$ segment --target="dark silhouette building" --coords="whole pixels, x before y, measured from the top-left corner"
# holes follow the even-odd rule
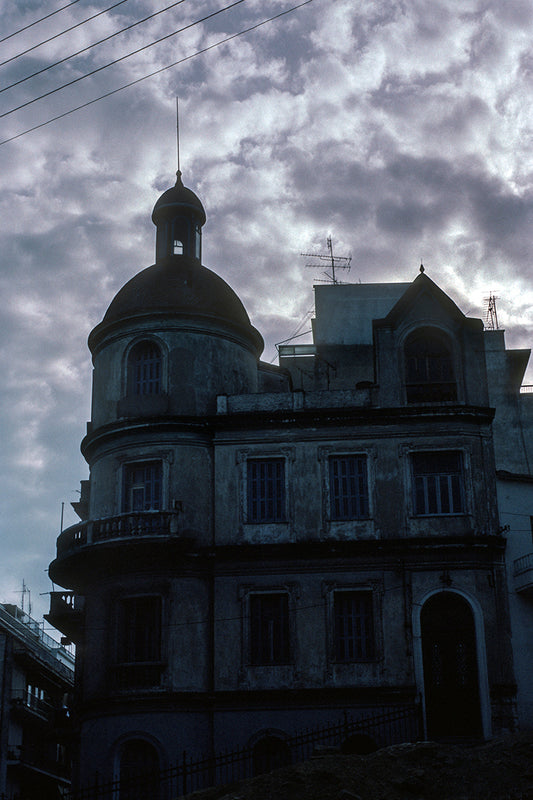
[[[184,751],[199,755],[249,744],[259,762],[294,732],[349,712],[354,717],[385,709],[416,706],[421,709],[421,737],[486,736],[512,728],[517,714],[505,567],[505,540],[500,533],[486,335],[481,320],[467,318],[425,273],[411,283],[316,286],[312,344],[282,346],[279,367],[261,362],[262,340],[233,289],[200,262],[204,206],[178,181],[155,204],[156,263],[135,276],[121,289],[88,339],[94,363],[92,416],[81,448],[91,470],[77,507],[82,521],[61,533],[49,575],[68,591],[52,596],[50,619],[77,643],[77,718],[80,751],[78,783],[127,778],[142,766],[146,773],[175,764]]]

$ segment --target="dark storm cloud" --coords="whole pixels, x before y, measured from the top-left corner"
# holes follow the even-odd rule
[[[461,6],[451,0],[420,0],[408,4],[392,0],[317,0],[303,9],[0,148],[0,271],[2,346],[0,350],[3,447],[0,475],[7,492],[2,501],[3,560],[0,575],[5,600],[13,601],[23,576],[36,594],[49,588],[43,571],[53,555],[61,501],[66,501],[66,522],[75,521],[69,505],[87,472],[78,450],[89,411],[91,366],[85,339],[123,283],[154,260],[154,229],[149,215],[159,194],[174,182],[176,163],[175,96],[180,96],[181,157],[185,183],[198,193],[205,205],[204,260],[234,287],[265,339],[267,361],[275,354],[274,344],[300,330],[313,304],[312,284],[322,273],[308,268],[301,252],[321,252],[331,234],[338,254],[353,253],[350,281],[413,280],[422,257],[429,275],[467,312],[480,317],[490,289],[498,293],[499,315],[513,346],[528,346],[533,336],[533,291],[531,287],[531,94],[533,7],[524,0],[470,0]],[[2,120],[2,139],[138,78],[290,6],[285,0],[270,3],[248,0],[240,6]],[[217,9],[214,0],[188,3],[2,95],[6,110]],[[5,85],[154,11],[152,2],[136,0],[2,68]],[[0,60],[107,5],[97,0],[74,5],[45,25],[3,44]],[[0,1],[5,31],[16,29],[42,14],[42,3]]]

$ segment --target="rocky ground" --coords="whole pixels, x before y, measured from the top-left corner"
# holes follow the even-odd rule
[[[458,745],[424,742],[391,746],[366,756],[319,753],[310,761],[283,768],[238,784],[201,791],[188,795],[187,800],[533,800],[533,733],[498,738],[478,745]]]

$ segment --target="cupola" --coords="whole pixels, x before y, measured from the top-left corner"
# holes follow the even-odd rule
[[[176,260],[183,256],[201,261],[201,229],[207,219],[201,202],[194,192],[184,186],[182,180],[180,171],[178,169],[176,182],[174,186],[163,193],[156,203],[152,213],[152,219],[157,228],[156,237],[156,263]]]

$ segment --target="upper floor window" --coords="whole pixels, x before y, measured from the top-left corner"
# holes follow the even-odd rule
[[[162,362],[161,351],[157,344],[152,341],[142,341],[137,344],[131,349],[128,359],[128,390],[130,394],[139,395],[161,394],[161,382]]]
[[[285,458],[269,458],[267,459],[250,459],[247,463],[247,522],[268,523],[282,522],[286,521],[285,500]]]
[[[332,520],[340,520],[361,519],[369,517],[369,499],[366,455],[347,455],[331,456],[329,460],[330,515]]]
[[[289,611],[288,594],[284,592],[257,594],[250,595],[250,661],[252,665],[287,664],[290,656],[289,635]]]
[[[162,668],[161,658],[162,598],[158,595],[143,595],[124,598],[119,602],[117,625],[117,677],[119,685],[124,688],[135,686],[156,686],[160,683]]]
[[[335,661],[347,663],[374,659],[375,654],[375,646],[372,591],[334,591],[334,639]]]
[[[161,656],[161,597],[157,595],[153,596],[140,595],[123,599],[120,604],[120,615],[118,637],[119,654],[117,659],[121,663],[146,662],[160,661]]]
[[[462,453],[458,451],[437,451],[416,453],[412,455],[412,462],[414,497],[414,515],[442,515],[463,513],[465,508],[464,495],[464,478]]]
[[[130,512],[160,510],[162,506],[162,465],[160,461],[125,464],[124,477],[124,488],[123,511]]]
[[[444,336],[435,330],[425,328],[415,332],[408,338],[404,348],[406,391],[408,402],[431,402],[457,400],[457,387],[454,373],[452,355]]]

